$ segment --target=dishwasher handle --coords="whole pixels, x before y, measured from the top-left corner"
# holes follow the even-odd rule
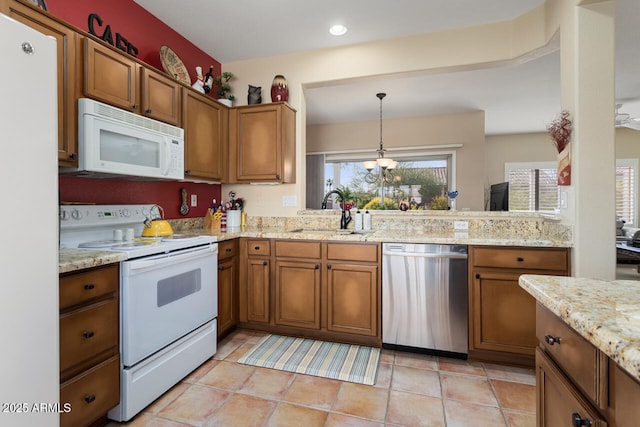
[[[420,258],[434,258],[463,259],[467,259],[468,255],[465,253],[449,252],[433,253],[411,252],[384,251],[383,251],[383,256],[413,257]]]

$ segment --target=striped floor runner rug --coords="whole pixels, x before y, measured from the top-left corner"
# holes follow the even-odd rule
[[[263,338],[238,360],[239,363],[328,378],[369,385],[374,385],[380,356],[380,349],[371,347],[345,344],[276,335],[268,335]]]

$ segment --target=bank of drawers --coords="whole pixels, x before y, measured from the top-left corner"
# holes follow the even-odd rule
[[[119,402],[119,320],[118,309],[119,267],[117,263],[109,266],[88,270],[73,274],[61,276],[59,282],[60,314],[60,359],[61,403],[71,403],[71,412],[61,414],[61,426],[87,426],[104,415]]]

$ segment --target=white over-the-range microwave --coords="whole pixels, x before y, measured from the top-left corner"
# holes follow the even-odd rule
[[[80,98],[78,102],[78,168],[60,167],[59,172],[63,174],[102,177],[120,177],[144,179],[184,179],[184,129],[136,114],[87,98]]]

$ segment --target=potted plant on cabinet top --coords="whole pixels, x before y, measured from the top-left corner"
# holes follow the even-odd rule
[[[220,75],[214,78],[214,86],[219,87],[216,93],[219,97],[218,101],[230,107],[235,99],[235,96],[231,94],[231,88],[228,82],[234,77],[233,73],[229,72],[224,72]]]

